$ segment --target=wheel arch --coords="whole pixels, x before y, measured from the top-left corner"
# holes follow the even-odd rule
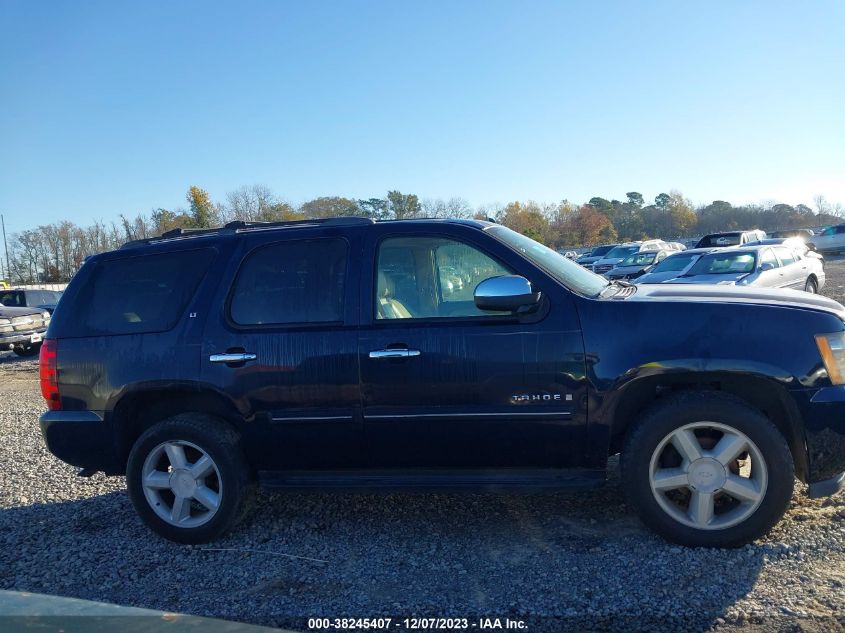
[[[122,473],[125,469],[130,451],[134,443],[146,429],[163,420],[182,413],[197,413],[209,415],[221,420],[238,432],[243,424],[243,417],[231,399],[210,385],[199,383],[185,383],[177,384],[146,384],[132,389],[122,395],[113,405],[109,416],[113,430],[117,460],[115,466]]]
[[[609,456],[622,451],[627,435],[642,412],[664,395],[686,390],[705,390],[720,391],[734,396],[744,401],[765,415],[785,437],[793,457],[796,475],[803,482],[807,481],[809,469],[805,437],[799,411],[786,388],[767,376],[749,373],[721,372],[691,372],[645,376],[631,381],[621,388],[609,409],[610,431]]]

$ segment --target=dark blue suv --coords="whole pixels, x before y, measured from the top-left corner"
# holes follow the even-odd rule
[[[221,229],[171,232],[90,258],[70,284],[51,322],[41,354],[41,387],[49,408],[40,421],[47,446],[56,456],[88,473],[126,474],[129,496],[145,524],[167,539],[195,544],[219,537],[241,517],[256,486],[287,489],[569,489],[602,485],[609,456],[621,453],[621,485],[645,523],[669,540],[693,546],[737,546],[765,534],[788,508],[795,477],[809,484],[810,496],[830,495],[842,488],[845,451],[845,308],[831,300],[801,292],[714,286],[638,286],[605,279],[524,236],[490,222],[452,220],[373,221],[356,217],[258,225],[234,222]]]

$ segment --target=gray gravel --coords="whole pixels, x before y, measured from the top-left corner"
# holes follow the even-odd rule
[[[177,546],[152,535],[140,524],[127,498],[123,478],[77,478],[74,469],[53,458],[45,449],[36,423],[43,406],[37,386],[37,362],[0,354],[0,587],[303,629],[306,616],[478,616],[527,618],[529,631],[598,629],[663,630],[803,629],[820,631],[845,629],[845,497],[814,501],[797,494],[787,515],[766,540],[738,550],[692,550],[669,545],[646,530],[626,507],[614,481],[600,491],[577,495],[363,494],[261,495],[251,515],[234,534],[210,546]],[[828,265],[830,294],[843,293],[845,262]]]

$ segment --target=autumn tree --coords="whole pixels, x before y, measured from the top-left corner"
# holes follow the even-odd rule
[[[390,212],[394,218],[401,219],[418,217],[421,213],[421,207],[418,197],[414,194],[404,194],[395,190],[388,192],[387,197]]]
[[[592,246],[615,241],[617,236],[615,229],[607,216],[599,211],[592,205],[587,204],[582,206],[575,212],[570,215],[563,227],[561,239],[566,245],[575,246]]]
[[[304,203],[299,210],[306,218],[327,218],[358,215],[359,209],[355,201],[344,197],[319,197]]]
[[[196,186],[191,186],[186,195],[193,228],[206,228],[214,226],[218,218],[215,207],[206,191]]]

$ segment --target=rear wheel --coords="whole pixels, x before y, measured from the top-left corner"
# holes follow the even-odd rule
[[[41,343],[37,343],[19,347],[12,348],[15,354],[21,357],[30,357],[38,355],[41,347]]]
[[[718,392],[690,392],[668,397],[645,412],[628,438],[622,457],[623,486],[631,503],[646,524],[668,540],[689,546],[734,547],[743,545],[767,533],[786,511],[792,495],[794,480],[793,460],[784,437],[764,415],[740,399]]]
[[[814,277],[809,277],[806,281],[804,289],[807,292],[814,294],[818,293],[818,284]]]
[[[202,414],[182,414],[163,421],[150,428],[137,440],[130,453],[127,468],[127,485],[130,498],[137,512],[146,525],[164,538],[181,543],[204,543],[214,540],[233,527],[243,513],[252,491],[248,468],[240,447],[238,433],[220,421]]]

